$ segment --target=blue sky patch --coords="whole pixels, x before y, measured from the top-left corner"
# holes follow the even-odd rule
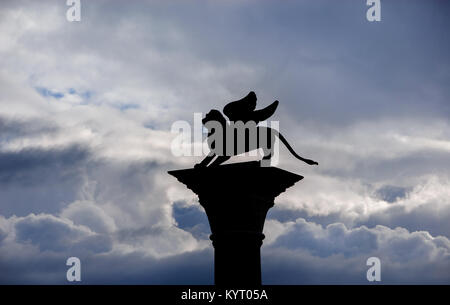
[[[60,92],[54,91],[44,87],[35,87],[36,90],[41,96],[46,97],[52,97],[58,99],[64,97],[64,94]]]

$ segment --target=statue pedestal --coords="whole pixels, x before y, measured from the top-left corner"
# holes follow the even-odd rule
[[[211,167],[170,171],[169,173],[198,195],[200,204],[204,207],[211,227],[211,238],[215,251],[214,281],[216,285],[227,286],[256,286],[261,285],[261,275],[260,248],[264,239],[263,228],[267,212],[274,204],[274,199],[288,188],[304,178],[303,177],[275,167],[261,167],[259,162],[254,162],[237,163]]]

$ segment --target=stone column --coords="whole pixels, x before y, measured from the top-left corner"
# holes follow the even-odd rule
[[[214,280],[216,285],[227,286],[256,286],[261,285],[261,272],[260,249],[264,238],[263,229],[267,212],[274,204],[274,199],[288,188],[304,178],[303,177],[275,167],[261,167],[259,162],[253,162],[237,163],[204,168],[177,170],[168,172],[198,195],[200,203],[205,210],[211,227],[211,239],[215,250],[214,259]]]

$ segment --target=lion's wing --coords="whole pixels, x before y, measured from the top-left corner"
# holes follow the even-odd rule
[[[279,103],[280,102],[276,101],[264,108],[253,112],[251,118],[251,120],[255,121],[256,123],[267,120],[269,118],[273,115],[276,110]]]
[[[257,98],[255,93],[252,90],[248,95],[243,98],[239,100],[228,103],[223,109],[223,113],[227,116],[230,121],[235,121],[248,120],[248,116],[253,112],[256,107],[256,102]]]

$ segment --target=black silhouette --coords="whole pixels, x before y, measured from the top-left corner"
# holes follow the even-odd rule
[[[217,286],[249,287],[261,285],[261,273],[260,250],[264,237],[263,230],[266,215],[268,211],[274,204],[275,198],[291,186],[300,181],[303,177],[275,167],[261,167],[257,161],[237,163],[211,167],[170,171],[169,173],[198,195],[200,204],[204,207],[211,227],[211,239],[215,250],[214,259],[214,281]]]
[[[272,104],[263,109],[255,110],[257,98],[255,92],[251,91],[248,95],[241,99],[233,102],[231,102],[224,107],[223,112],[228,118],[231,121],[242,121],[245,123],[249,121],[253,121],[257,124],[262,121],[266,120],[272,116],[276,110],[279,103],[278,101],[273,102]]]
[[[223,152],[227,152],[226,148],[226,136],[218,137],[215,129],[223,129],[223,133],[230,132],[229,128],[230,124],[218,110],[211,110],[203,120],[209,131],[208,140],[212,153],[192,169],[169,171],[169,173],[198,195],[199,201],[204,208],[209,221],[212,233],[210,237],[214,247],[214,281],[216,285],[237,287],[242,286],[249,287],[261,285],[261,272],[260,249],[264,238],[263,229],[267,212],[274,205],[274,201],[277,196],[304,177],[273,167],[263,167],[259,161],[219,165],[229,159],[231,155],[219,154],[219,146],[223,146]],[[256,126],[260,122],[268,118],[273,114],[278,105],[277,101],[263,109],[255,111],[256,103],[256,96],[254,92],[250,92],[245,98],[231,103],[225,106],[224,112],[231,121],[240,120],[244,123],[252,123],[257,135],[256,146],[252,146],[255,142],[251,135],[255,137],[255,133],[245,134],[245,146],[237,149],[235,144],[232,155],[236,155],[240,150],[247,151],[256,149],[264,138],[258,136],[266,131],[269,147],[263,147],[265,156],[263,160],[271,157],[272,153],[273,140],[276,134],[295,157],[311,165],[318,163],[298,156],[282,135],[275,130],[266,127]],[[216,122],[215,128],[210,126],[210,122]],[[217,156],[210,166],[206,166]]]
[[[256,95],[252,90],[247,96],[240,100],[229,103],[225,106],[223,111],[231,121],[240,121],[244,123],[253,122],[253,124],[241,125],[237,128],[237,125],[231,126],[220,112],[213,108],[201,122],[209,129],[207,141],[211,152],[199,163],[194,166],[196,167],[217,166],[228,160],[233,156],[249,152],[261,148],[263,149],[264,155],[263,160],[269,161],[273,154],[275,136],[277,136],[294,156],[298,159],[310,165],[319,165],[316,161],[304,158],[298,155],[281,133],[276,130],[266,127],[256,126],[259,122],[267,119],[274,113],[278,105],[278,100],[267,107],[263,109],[255,111],[256,103]],[[209,122],[217,122],[221,127],[221,134],[217,135],[217,127],[212,128],[208,128]],[[229,141],[229,134],[233,134],[232,141]],[[239,138],[237,134],[242,134],[243,138]],[[237,130],[246,128],[249,130]],[[211,162],[217,155],[217,157],[211,164]],[[230,144],[233,147],[229,148]]]

